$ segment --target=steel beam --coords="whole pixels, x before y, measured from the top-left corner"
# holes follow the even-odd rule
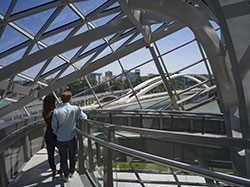
[[[0,87],[1,89],[9,91],[15,93],[22,94],[28,96],[37,97],[38,95],[38,91],[28,87],[22,86],[18,84],[14,83],[9,83],[9,81],[3,81],[1,82],[0,83]]]
[[[136,26],[143,36],[146,43],[149,44],[150,44],[151,32],[151,28],[147,25],[143,26],[141,22],[141,11],[137,10],[133,10],[132,8],[128,6],[127,2],[124,0],[118,0],[119,3],[123,11],[127,16],[132,23]]]
[[[176,100],[174,96],[171,88],[167,79],[166,78],[165,73],[164,73],[158,58],[154,50],[153,46],[149,45],[151,46],[148,47],[153,58],[158,71],[163,81],[165,87],[168,93],[172,103],[172,105],[175,110],[179,110],[179,106],[177,104]]]
[[[145,43],[143,39],[140,39],[135,42],[124,48],[109,55],[95,61],[88,66],[85,67],[78,71],[72,73],[64,77],[47,87],[39,91],[39,97],[45,95],[53,90],[61,87],[61,85],[66,85],[70,83],[79,78],[83,77],[83,76],[95,71],[111,63],[116,60],[125,56],[145,46]],[[171,34],[176,31],[185,27],[182,23],[179,22],[170,26],[168,29],[168,32],[164,31],[164,29],[153,33],[152,38],[152,42],[159,40],[159,39]]]
[[[98,69],[103,67],[111,63],[116,60],[125,56],[145,46],[145,43],[143,39],[140,39],[135,42],[124,48],[109,55],[97,60],[88,66],[78,71],[72,73],[58,80],[46,87],[39,90],[39,94],[38,94],[40,98],[45,95],[59,88],[63,85],[66,85],[81,77],[97,70]],[[156,41],[177,31],[185,27],[184,23],[179,22],[169,26],[167,32],[165,31],[164,27],[161,29],[156,30],[152,35],[152,42]],[[0,117],[5,115],[12,111],[16,110],[21,106],[19,105],[27,104],[30,102],[35,100],[37,98],[33,98],[33,100],[29,99],[23,99],[22,101],[18,101],[16,107],[15,105],[11,105],[4,108],[0,110]],[[66,65],[68,64],[63,64]]]
[[[57,43],[57,44],[53,45],[41,50],[34,53],[9,65],[4,67],[5,68],[0,69],[0,81],[7,79],[12,76],[25,70],[47,59],[75,48],[87,43],[94,41],[118,32],[124,30],[128,29],[132,27],[131,23],[126,19],[125,19],[120,22],[104,25],[94,30],[87,31],[83,33],[73,37]]]
[[[8,21],[13,21],[24,18],[25,17],[33,15],[38,13],[44,11],[57,7],[61,6],[65,4],[64,0],[57,0],[59,1],[54,1],[43,4],[26,10],[16,13],[11,15]]]
[[[75,27],[75,28],[80,27],[86,23],[80,19],[79,19],[67,24],[66,24],[62,26],[46,32],[41,35],[40,40],[42,40],[46,38],[50,37],[64,31],[71,29]],[[19,50],[23,48],[28,46],[30,44],[34,42],[30,40],[27,41],[22,43],[22,45],[19,45],[5,51],[1,53],[0,54],[0,58],[2,58]],[[114,14],[115,13],[120,11],[109,10],[111,11],[106,11],[105,13],[96,15],[91,13],[91,14],[87,16],[87,19],[90,21]],[[4,19],[4,15],[3,17],[0,13],[0,18],[3,19]],[[105,7],[105,4],[100,7]]]
[[[8,9],[4,19],[7,20],[8,20],[11,14],[11,13],[13,10],[17,1],[18,0],[12,0],[10,5]],[[7,24],[7,22],[5,21],[1,23],[3,23],[2,27],[1,25],[0,34],[0,39],[4,31]]]

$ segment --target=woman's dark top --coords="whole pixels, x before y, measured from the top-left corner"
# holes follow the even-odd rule
[[[44,118],[45,122],[46,122],[47,128],[45,134],[45,139],[46,143],[51,143],[56,145],[57,139],[56,140],[56,135],[54,134],[52,128],[51,129],[52,114],[50,117],[46,118]]]

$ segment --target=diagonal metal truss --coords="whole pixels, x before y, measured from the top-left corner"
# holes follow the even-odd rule
[[[0,73],[0,87],[4,92],[1,98],[7,100],[15,98],[20,94],[26,96],[20,99],[15,99],[15,102],[8,105],[0,110],[2,116],[27,104],[48,93],[90,73],[116,60],[120,63],[119,58],[150,44],[184,27],[184,25],[178,22],[170,26],[167,24],[163,24],[161,28],[151,33],[150,28],[150,24],[166,23],[172,23],[176,20],[167,16],[160,16],[151,12],[134,10],[123,1],[108,0],[87,15],[85,15],[73,4],[81,1],[52,1],[17,13],[11,14],[17,2],[13,0],[8,10],[5,15],[0,14],[1,26],[0,34],[4,33],[7,24],[27,38],[27,40],[19,44],[0,53],[0,59],[4,58],[25,48],[24,54],[17,61],[5,66],[1,66]],[[33,35],[18,25],[15,21],[55,8],[55,9],[37,33]],[[47,30],[65,8],[69,7],[73,13],[77,15],[78,19],[49,31]],[[65,31],[71,31],[65,36],[63,40],[53,45],[49,46],[42,41]],[[111,47],[112,54],[94,61],[105,49],[126,38],[127,38],[115,52]],[[22,72],[44,61],[44,63],[34,78]],[[91,22],[109,16],[113,17],[105,25],[96,27]],[[45,70],[52,64],[55,57],[61,58],[62,64],[47,71]],[[67,51],[80,47],[70,60],[63,53]],[[89,50],[88,47],[91,43],[102,38],[104,42]],[[172,92],[162,72],[162,77],[168,89],[172,101],[176,104],[175,97],[172,96]],[[203,5],[198,8],[203,9],[205,13],[211,17],[213,14],[209,11],[210,9],[199,1]],[[15,76],[26,80],[25,84],[22,85],[15,83]],[[76,63],[87,57],[90,57],[81,68]],[[69,67],[73,67],[75,71],[63,77],[63,75]],[[84,32],[77,35],[76,34],[85,24],[89,29]],[[141,32],[143,39],[137,39],[135,43],[130,44]],[[31,54],[32,49],[36,46],[40,49],[36,52]],[[113,34],[114,36],[107,40],[104,38]],[[48,78],[54,75],[54,77],[48,82]],[[167,27],[168,32],[164,31]]]

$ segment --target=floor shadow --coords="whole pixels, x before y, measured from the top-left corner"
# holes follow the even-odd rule
[[[60,176],[52,177],[52,173],[49,167],[48,161],[46,160],[36,165],[35,166],[30,168],[31,169],[24,170],[18,174],[17,178],[11,183],[7,186],[11,187],[28,186],[30,187],[31,186],[51,187],[58,186],[64,187],[65,186],[63,181],[62,181]],[[57,166],[59,170],[59,162],[60,160],[59,155],[56,155],[55,157],[55,161],[57,165]],[[47,153],[45,152],[39,152],[35,155],[38,156],[43,156],[47,158]]]

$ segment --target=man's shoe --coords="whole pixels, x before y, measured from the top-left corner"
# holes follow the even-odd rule
[[[71,179],[74,175],[74,173],[70,173],[69,176]]]
[[[69,182],[69,174],[68,176],[64,177],[66,176],[62,176],[62,180],[65,182]]]

